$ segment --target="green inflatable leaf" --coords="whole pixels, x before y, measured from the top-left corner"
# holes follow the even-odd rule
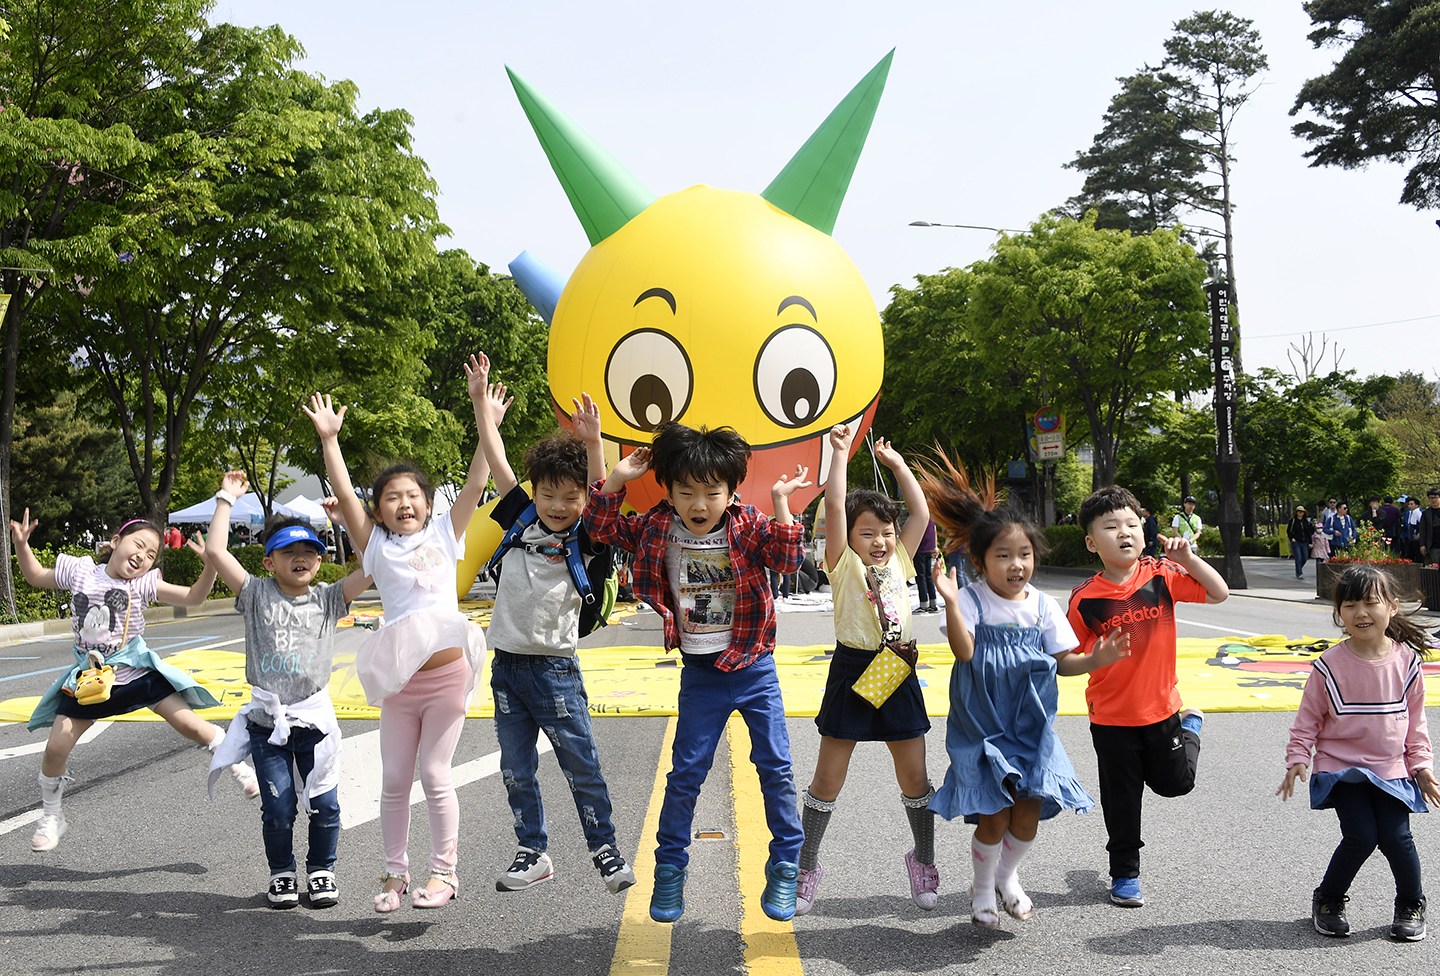
[[[628,170],[563,112],[531,87],[507,66],[506,70],[522,106],[592,245],[597,244],[618,230],[656,199]]]
[[[877,109],[894,52],[893,48],[847,95],[761,194],[770,203],[828,235],[832,233],[839,211]]]

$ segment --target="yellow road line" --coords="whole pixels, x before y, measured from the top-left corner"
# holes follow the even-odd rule
[[[749,761],[750,741],[748,730],[741,718],[733,715],[726,726],[730,753],[741,908],[740,935],[745,946],[744,961],[749,976],[804,976],[792,923],[775,921],[765,915],[761,906],[761,897],[765,883],[765,866],[771,834],[766,820],[760,784],[753,764]]]
[[[677,720],[670,717],[662,741],[652,792],[641,836],[631,862],[637,881],[626,893],[626,902],[610,971],[611,976],[655,976],[668,973],[673,925],[653,921],[649,916],[649,905],[652,894],[655,864],[653,842],[657,830]]]

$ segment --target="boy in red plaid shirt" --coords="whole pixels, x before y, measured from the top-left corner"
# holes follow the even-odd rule
[[[733,499],[746,474],[751,448],[732,427],[696,430],[673,422],[658,429],[651,448],[640,448],[621,460],[604,482],[593,483],[583,522],[592,540],[613,544],[634,554],[634,593],[662,616],[667,651],[679,647],[683,663],[672,762],[659,821],[651,918],[672,923],[684,913],[683,893],[695,803],[730,713],[738,710],[748,726],[772,839],[761,906],[772,919],[793,918],[799,853],[804,837],[798,812],[783,702],[773,659],[776,624],[766,569],[786,575],[797,571],[803,559],[802,526],[793,521],[787,505],[790,494],[807,484],[808,469],[798,465],[794,479],[783,477],[771,488],[775,519]],[[644,514],[622,514],[626,483],[651,470],[668,496]]]

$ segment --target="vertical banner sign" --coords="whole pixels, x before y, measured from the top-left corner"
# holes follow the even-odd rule
[[[1246,589],[1247,585],[1239,550],[1243,524],[1238,493],[1241,461],[1236,438],[1236,426],[1239,397],[1237,368],[1238,356],[1238,335],[1230,316],[1228,286],[1223,282],[1215,282],[1207,286],[1211,305],[1212,327],[1212,359],[1214,371],[1214,408],[1217,438],[1216,466],[1220,490],[1220,511],[1218,523],[1225,552],[1223,576],[1231,589]]]

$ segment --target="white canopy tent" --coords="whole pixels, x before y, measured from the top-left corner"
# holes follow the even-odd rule
[[[255,494],[247,493],[232,508],[229,521],[232,525],[245,524],[257,526],[263,524],[265,517],[264,510]],[[168,522],[172,524],[208,524],[213,518],[217,501],[212,497],[200,503],[169,514]],[[272,505],[272,512],[278,515],[306,519],[311,517],[307,514],[277,503]],[[320,513],[323,519],[323,508]]]
[[[329,523],[327,514],[319,501],[310,499],[300,493],[288,501],[282,503],[284,507],[298,513],[299,517],[308,519],[314,527],[318,529],[326,527]]]

